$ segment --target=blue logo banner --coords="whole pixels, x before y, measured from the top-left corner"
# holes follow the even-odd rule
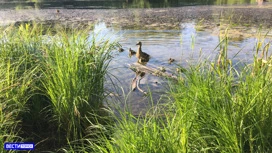
[[[8,142],[4,144],[4,149],[7,150],[34,150],[35,146],[35,145],[34,143],[24,142]]]

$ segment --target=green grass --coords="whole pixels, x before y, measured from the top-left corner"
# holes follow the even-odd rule
[[[1,129],[0,142],[2,150],[4,142],[29,141],[34,141],[38,149],[58,149],[62,146],[66,146],[67,142],[87,137],[86,132],[91,121],[94,124],[105,123],[105,119],[98,120],[95,116],[105,116],[108,114],[103,111],[104,91],[104,77],[107,71],[108,65],[112,57],[111,52],[118,44],[108,40],[96,40],[96,35],[91,33],[89,28],[84,30],[80,29],[70,29],[58,27],[44,27],[41,25],[34,23],[32,24],[23,24],[18,27],[11,26],[1,30],[0,55],[1,60],[0,67],[1,74],[0,89],[0,115]],[[93,38],[89,39],[90,34]]]
[[[272,113],[271,92],[271,66],[268,71],[264,70],[257,75],[252,75],[252,66],[246,67],[243,71],[238,73],[238,79],[228,74],[220,75],[209,65],[198,65],[190,68],[184,76],[184,80],[173,86],[170,95],[174,98],[173,102],[167,105],[167,110],[164,109],[153,114],[154,110],[147,114],[144,119],[131,117],[127,118],[123,117],[116,126],[117,128],[115,135],[107,143],[112,152],[242,152],[269,152],[272,147],[271,139],[272,139],[271,117]]]
[[[4,142],[36,142],[36,151],[83,152],[117,152],[125,153],[148,152],[168,152],[172,153],[181,152],[238,152],[243,153],[252,152],[269,152],[272,148],[272,88],[272,80],[271,71],[272,59],[268,52],[271,42],[265,44],[261,35],[255,49],[256,54],[253,63],[245,64],[241,66],[233,65],[232,59],[228,59],[228,40],[227,29],[218,46],[219,52],[217,58],[213,61],[204,61],[190,66],[178,76],[178,81],[169,82],[168,103],[154,105],[147,113],[134,117],[129,110],[119,109],[119,113],[105,109],[103,105],[104,98],[104,80],[111,57],[111,53],[119,44],[108,40],[97,40],[93,33],[93,39],[88,39],[91,30],[70,29],[54,27],[46,28],[36,24],[27,24],[16,27],[7,27],[0,37],[0,152],[4,152],[3,147]]]
[[[37,69],[37,65],[29,64],[32,59],[32,55],[31,52],[34,51],[28,47],[31,45],[36,45],[25,38],[29,36],[22,35],[22,30],[18,30],[17,38],[15,32],[11,29],[7,28],[0,38],[0,56],[1,60],[0,65],[0,101],[0,132],[0,151],[3,152],[3,142],[14,142],[23,140],[19,137],[21,120],[20,113],[27,111],[27,109],[25,106],[29,98],[33,93],[31,89],[31,85],[33,82],[33,78],[35,73]]]
[[[85,123],[87,117],[89,120],[93,113],[97,114],[102,107],[102,103],[104,92],[104,78],[110,58],[110,51],[113,50],[113,45],[107,41],[102,44],[99,48],[96,48],[95,39],[91,44],[86,40],[88,32],[84,31],[79,33],[71,32],[71,34],[62,33],[60,38],[56,37],[49,41],[56,42],[63,42],[61,43],[50,43],[44,47],[45,54],[47,55],[45,64],[47,66],[43,72],[44,78],[42,82],[45,92],[52,103],[54,118],[62,129],[63,128],[67,133],[66,135],[67,139],[75,140],[83,137],[85,129],[89,123]]]

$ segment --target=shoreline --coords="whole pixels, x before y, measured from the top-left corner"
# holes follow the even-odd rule
[[[267,5],[263,6],[194,6],[167,8],[134,9],[59,9],[58,13],[56,9],[28,10],[0,10],[0,25],[4,26],[6,25],[22,23],[32,21],[41,22],[47,24],[54,24],[77,25],[91,25],[97,22],[102,21],[109,25],[118,26],[122,28],[134,28],[151,29],[155,28],[166,29],[174,29],[179,28],[181,22],[197,22],[203,19],[203,24],[208,24],[215,27],[223,21],[228,22],[230,21],[236,24],[244,25],[257,26],[261,24],[268,28],[272,27],[272,5]]]
[[[28,23],[33,21],[51,26],[58,25],[64,26],[67,28],[79,28],[92,27],[99,22],[104,22],[107,26],[120,29],[130,29],[153,30],[180,30],[182,27],[182,23],[193,23],[197,31],[207,31],[215,35],[218,35],[223,32],[229,27],[229,37],[235,40],[241,40],[245,38],[254,37],[259,32],[265,35],[268,30],[267,36],[272,38],[272,31],[268,31],[272,28],[272,5],[256,6],[251,5],[247,6],[242,5],[240,6],[191,6],[170,8],[132,9],[58,9],[59,13],[56,9],[28,10],[0,10],[0,25],[4,26],[13,25],[17,26],[23,23]]]

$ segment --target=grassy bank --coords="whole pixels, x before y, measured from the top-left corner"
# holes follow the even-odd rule
[[[104,99],[104,77],[107,72],[108,65],[112,57],[111,53],[118,44],[107,40],[96,40],[95,34],[89,33],[90,29],[82,30],[68,29],[57,27],[45,28],[40,25],[33,24],[2,29],[0,39],[0,152],[4,152],[3,147],[4,142],[35,142],[37,151],[68,152],[119,152],[123,153],[132,152],[238,152],[242,153],[269,152],[272,148],[272,85],[272,60],[268,52],[271,42],[265,42],[261,36],[256,45],[253,63],[235,64],[228,57],[228,37],[227,32],[222,38],[218,47],[220,51],[217,58],[190,65],[187,69],[180,73],[177,81],[169,81],[170,89],[167,95],[169,100],[167,103],[154,106],[145,115],[134,116],[127,110],[118,112],[104,111],[103,103]]]
[[[95,40],[95,33],[90,33],[90,29],[82,30],[69,29],[60,27],[45,28],[41,25],[35,24],[25,24],[18,27],[8,27],[1,30],[0,43],[0,56],[1,60],[0,65],[0,92],[1,90],[0,99],[0,152],[4,152],[3,147],[4,142],[35,142],[37,150],[54,150],[66,145],[71,141],[87,137],[86,130],[91,124],[105,123],[105,119],[100,121],[96,116],[106,116],[107,114],[103,111],[104,89],[104,77],[106,73],[108,65],[111,59],[111,52],[115,47],[115,43],[108,40]]]

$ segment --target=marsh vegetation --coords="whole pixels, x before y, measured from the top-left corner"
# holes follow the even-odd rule
[[[0,152],[4,152],[4,142],[35,142],[35,152],[105,152],[117,153],[156,152],[160,153],[167,152],[237,152],[242,153],[269,152],[272,148],[272,72],[271,23],[270,19],[271,9],[268,3],[258,7],[256,0],[207,0],[164,0],[160,1],[130,0],[105,2],[83,1],[61,1],[31,0],[27,2],[23,1],[0,2],[4,8],[13,8],[9,10],[1,10],[1,18],[0,39]],[[136,44],[139,40],[143,43],[143,51],[149,54],[147,68],[155,66],[158,71],[148,72],[131,71],[127,65],[143,60],[142,55],[137,55]],[[112,9],[83,10],[64,9],[67,8],[108,8]],[[224,5],[216,7],[203,6],[195,7],[176,7],[187,5]],[[238,6],[229,8],[225,5],[239,4]],[[170,76],[162,77],[165,71]],[[248,6],[240,4],[253,4],[256,6]],[[52,5],[53,9],[43,9]]]
[[[103,117],[108,115],[103,110],[104,88],[104,79],[111,56],[111,52],[115,47],[117,43],[104,40],[88,39],[89,35],[89,31],[60,28],[44,28],[40,25],[36,24],[26,24],[18,27],[9,27],[1,30],[1,52],[1,101],[0,106],[1,124],[1,134],[0,138],[1,142],[1,149],[3,149],[4,142],[31,141],[36,142],[38,150],[40,142],[42,147],[44,144],[52,150],[57,147],[70,141],[80,139],[88,135],[87,129],[91,124],[108,123],[105,119],[101,120],[95,116]]]
[[[106,107],[118,102],[105,98],[105,79],[110,61],[114,58],[113,53],[119,46],[118,42],[102,39],[97,39],[96,35],[89,29],[69,29],[61,27],[44,27],[38,24],[23,24],[18,27],[11,26],[1,29],[0,46],[0,92],[0,152],[4,152],[3,147],[4,142],[35,142],[37,151],[70,152],[242,152],[269,152],[272,148],[272,101],[271,85],[272,81],[272,60],[270,50],[271,41],[266,41],[265,35],[259,35],[258,40],[254,48],[255,53],[251,63],[234,62],[228,55],[228,45],[229,41],[228,30],[220,37],[220,41],[218,45],[219,51],[215,58],[207,60],[200,60],[196,63],[188,63],[186,71],[178,72],[178,80],[169,80],[169,89],[164,96],[167,101],[166,103],[158,103],[153,100],[150,91],[147,96],[153,104],[146,113],[138,115],[132,114],[130,108],[125,104],[123,108],[117,106],[110,108]],[[105,105],[106,100],[112,104]]]

